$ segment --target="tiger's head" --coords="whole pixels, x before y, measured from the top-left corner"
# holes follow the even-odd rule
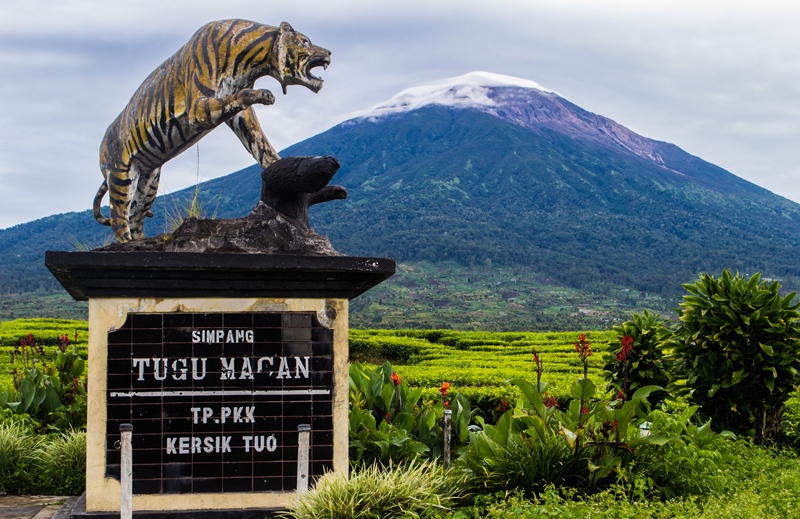
[[[316,93],[322,88],[323,80],[311,73],[312,69],[322,66],[325,70],[330,63],[331,51],[312,44],[308,37],[295,31],[288,22],[281,22],[275,44],[276,53],[277,79],[281,84],[284,94],[286,94],[288,85],[302,85]]]

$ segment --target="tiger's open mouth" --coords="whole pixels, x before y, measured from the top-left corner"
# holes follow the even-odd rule
[[[330,53],[326,53],[328,54],[315,56],[309,59],[305,69],[304,73],[309,82],[308,88],[317,93],[322,87],[324,80],[312,73],[312,70],[321,66],[325,71],[330,63]]]

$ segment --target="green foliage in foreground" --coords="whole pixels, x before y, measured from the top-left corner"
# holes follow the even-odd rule
[[[86,450],[86,432],[74,430],[46,435],[36,434],[32,422],[12,417],[9,410],[0,412],[0,490],[12,494],[67,495],[80,495],[85,488]]]
[[[290,506],[290,513],[285,516],[300,519],[362,519],[421,518],[436,517],[451,510],[458,492],[457,487],[441,468],[430,464],[410,464],[397,468],[381,468],[374,466],[351,472],[349,481],[339,474],[331,473],[318,480],[313,491],[299,496],[298,501]]]
[[[662,500],[650,498],[640,494],[630,494],[624,486],[616,485],[595,494],[583,495],[576,491],[548,486],[536,497],[528,498],[514,491],[501,491],[493,494],[472,496],[459,495],[457,482],[448,477],[441,478],[439,470],[434,468],[426,480],[418,465],[398,466],[387,469],[374,468],[354,471],[349,482],[333,474],[324,477],[311,492],[301,497],[286,516],[299,519],[334,518],[338,519],[388,517],[426,517],[446,519],[537,519],[541,517],[555,517],[567,519],[599,518],[612,519],[696,519],[715,518],[738,519],[781,519],[800,516],[800,461],[795,454],[752,445],[746,440],[731,442],[727,469],[717,475],[719,489],[709,494]],[[408,489],[409,479],[418,485],[418,493]],[[421,512],[420,505],[429,507]],[[444,489],[437,494],[436,488]]]

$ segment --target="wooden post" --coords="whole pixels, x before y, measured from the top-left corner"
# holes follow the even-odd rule
[[[298,424],[298,459],[296,492],[300,494],[308,492],[309,452],[310,434],[311,428],[309,424]]]
[[[448,409],[445,409],[444,414],[444,444],[443,448],[444,466],[445,470],[450,468],[451,446],[451,430],[452,410]]]
[[[120,511],[120,515],[121,519],[132,519],[132,446],[131,441],[133,425],[129,423],[124,423],[119,426],[121,436],[120,445],[121,452],[120,479],[121,492]]]

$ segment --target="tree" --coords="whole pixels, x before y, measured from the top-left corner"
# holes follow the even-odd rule
[[[759,272],[748,279],[725,270],[719,278],[703,273],[695,282],[682,285],[690,294],[684,295],[679,311],[680,326],[674,336],[671,358],[674,363],[672,386],[702,408],[702,413],[712,418],[712,426],[755,437],[763,443],[775,433],[783,404],[798,382],[800,365],[800,303],[792,303],[796,292],[781,298],[779,282],[762,281]]]

